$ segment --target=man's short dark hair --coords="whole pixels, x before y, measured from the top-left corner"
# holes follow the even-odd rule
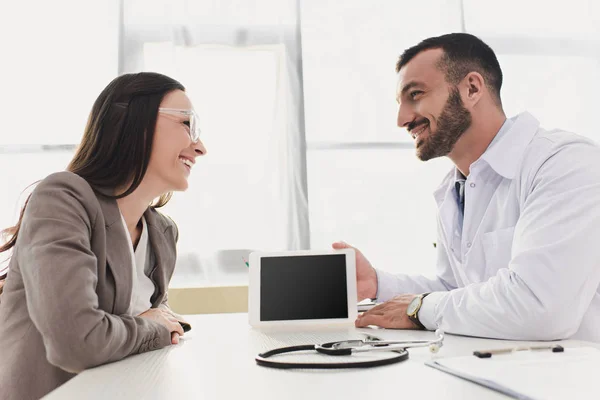
[[[431,49],[442,49],[444,53],[440,59],[437,66],[445,73],[446,80],[451,84],[456,85],[469,73],[474,71],[480,73],[483,77],[487,86],[495,96],[497,103],[501,106],[500,93],[503,77],[499,63],[494,52],[489,46],[476,36],[465,33],[453,33],[440,36],[428,38],[416,45],[405,50],[398,60],[396,66],[396,73],[420,52]]]

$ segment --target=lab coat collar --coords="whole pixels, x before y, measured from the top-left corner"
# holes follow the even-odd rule
[[[488,148],[476,163],[480,160],[486,161],[494,171],[505,178],[512,179],[515,177],[526,147],[535,135],[540,125],[539,121],[528,112],[524,112],[510,119],[511,125],[509,129],[500,136],[494,139]],[[448,173],[439,186],[434,192],[434,196],[439,208],[444,200],[454,189],[454,182],[462,175],[458,169],[456,167]]]
[[[449,172],[443,180],[441,184],[437,187],[433,194],[436,202],[439,208],[448,194],[452,191],[454,187],[454,183],[456,180],[456,168],[455,168]],[[449,183],[452,182],[452,184]]]
[[[540,122],[528,112],[524,112],[510,119],[512,126],[497,140],[493,140],[480,159],[485,161],[498,174],[508,179],[513,179],[516,174],[527,146],[531,141],[539,128]]]

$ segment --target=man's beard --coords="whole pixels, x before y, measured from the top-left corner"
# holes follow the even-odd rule
[[[432,131],[429,124],[429,135],[421,141],[416,150],[417,157],[422,161],[426,161],[431,159],[448,155],[452,150],[457,141],[467,129],[471,126],[472,120],[470,112],[465,108],[457,88],[453,88],[450,93],[446,103],[438,119],[438,125],[436,131]]]

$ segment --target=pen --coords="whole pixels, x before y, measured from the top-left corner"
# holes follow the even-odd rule
[[[539,345],[537,346],[526,346],[509,348],[488,350],[474,351],[473,355],[479,358],[491,358],[493,354],[499,354],[510,353],[518,351],[523,351],[546,350],[551,350],[553,353],[564,352],[564,348],[559,345]]]
[[[242,260],[243,260],[247,267],[249,267],[249,264],[247,260],[246,262],[246,260],[242,255]]]

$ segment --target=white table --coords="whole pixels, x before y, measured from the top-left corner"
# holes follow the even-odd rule
[[[344,399],[493,399],[508,398],[500,394],[425,366],[424,362],[432,357],[426,348],[410,350],[410,360],[396,364],[368,369],[346,370],[277,370],[256,365],[254,358],[259,352],[286,344],[280,341],[284,334],[271,335],[255,331],[249,327],[246,314],[213,314],[186,316],[193,327],[179,345],[131,357],[121,361],[85,371],[48,395],[47,399],[177,399]],[[522,342],[513,342],[446,335],[444,346],[436,357],[467,355],[478,349],[510,347]],[[386,331],[386,340],[392,334],[399,339],[413,338],[430,339],[434,336],[431,332],[408,331]],[[599,346],[585,342],[563,341],[562,346]]]

